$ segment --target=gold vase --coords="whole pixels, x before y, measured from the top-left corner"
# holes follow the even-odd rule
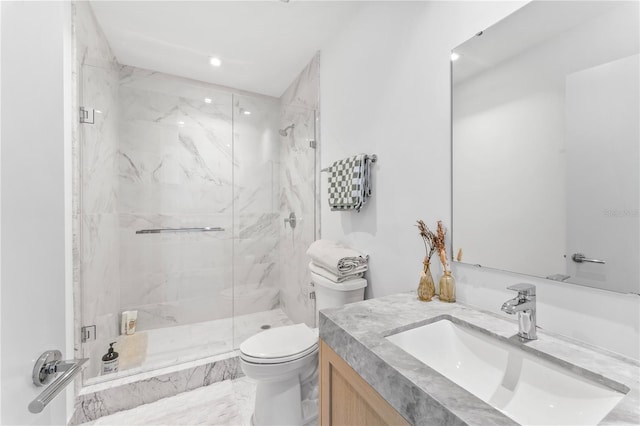
[[[435,285],[433,277],[430,270],[430,265],[429,260],[426,256],[422,264],[424,265],[420,280],[419,286],[417,291],[418,293],[418,298],[423,301],[431,301],[435,293]]]
[[[443,276],[439,279],[439,297],[440,301],[450,303],[455,302],[456,298],[455,291],[455,281],[450,271],[445,271]]]

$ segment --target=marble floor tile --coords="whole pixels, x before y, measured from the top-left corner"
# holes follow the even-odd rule
[[[98,426],[113,425],[210,425],[249,426],[254,405],[256,385],[251,379],[244,377],[234,380],[227,380],[186,392],[148,404],[100,418],[83,425],[94,425]]]

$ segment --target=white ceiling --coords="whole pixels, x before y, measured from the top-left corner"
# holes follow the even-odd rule
[[[292,1],[287,3],[276,0],[261,1],[91,1],[94,13],[120,63],[267,95],[279,97],[318,51],[345,26],[358,10],[358,2],[318,1]],[[209,64],[209,58],[214,56],[222,59],[222,66],[216,69]]]

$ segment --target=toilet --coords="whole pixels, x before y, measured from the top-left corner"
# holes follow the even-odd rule
[[[303,425],[317,422],[318,412],[318,329],[312,329],[303,323],[268,330],[253,336],[243,342],[240,346],[240,359],[241,367],[246,376],[257,382],[255,409],[250,422],[255,426],[278,425]],[[364,292],[367,282],[363,278],[351,280],[344,283],[335,283],[311,272],[311,280],[315,288],[316,300],[316,323],[319,310],[364,300]]]

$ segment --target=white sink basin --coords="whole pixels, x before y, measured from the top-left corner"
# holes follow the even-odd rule
[[[625,395],[613,389],[590,380],[483,333],[456,324],[444,319],[387,337],[393,343],[419,360],[519,423],[527,425],[597,425]]]

